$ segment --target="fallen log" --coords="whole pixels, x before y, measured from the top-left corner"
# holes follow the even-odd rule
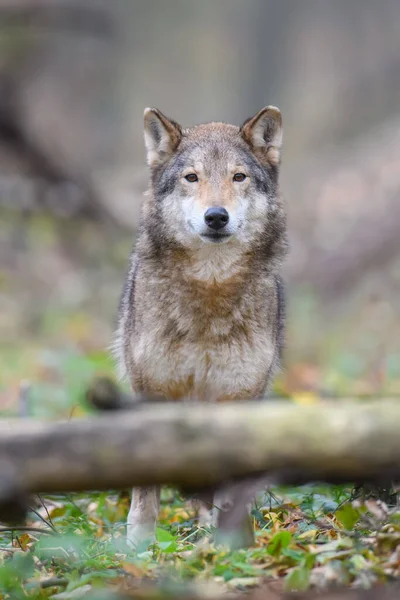
[[[59,423],[25,419],[3,419],[0,423],[0,470],[18,474],[19,484],[29,493],[127,488],[132,486],[169,483],[193,490],[215,486],[237,479],[268,474],[270,480],[282,483],[298,483],[321,480],[331,482],[381,481],[388,478],[400,479],[400,406],[397,400],[363,404],[322,403],[314,406],[298,406],[288,402],[244,403],[237,405],[213,405],[165,404],[139,405],[137,409]]]
[[[187,584],[181,585],[155,587],[151,585],[144,585],[131,589],[126,592],[114,592],[109,589],[95,591],[84,596],[89,600],[211,600],[399,600],[399,585],[378,586],[369,590],[360,590],[341,588],[331,590],[299,592],[282,592],[274,591],[273,586],[267,583],[253,589],[243,592],[226,592],[213,585],[208,584],[200,586]]]

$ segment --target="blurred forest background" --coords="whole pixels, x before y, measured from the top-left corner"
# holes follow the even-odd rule
[[[112,339],[117,303],[147,181],[142,132],[143,107],[155,106],[185,126],[214,119],[238,124],[268,103],[280,106],[284,120],[284,152],[281,181],[288,211],[291,252],[285,268],[289,304],[285,369],[277,389],[289,393],[371,394],[400,393],[400,234],[400,3],[396,0],[202,0],[90,1],[0,0],[0,393],[6,405],[21,378],[50,381],[61,378],[58,354],[73,353],[73,373],[87,356],[102,356]]]

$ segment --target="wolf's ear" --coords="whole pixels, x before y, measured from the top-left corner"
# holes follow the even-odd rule
[[[178,124],[164,116],[159,110],[152,108],[146,108],[144,112],[144,136],[147,153],[147,161],[150,166],[154,166],[160,164],[170,156],[177,148],[182,137],[182,132],[181,128]]]
[[[276,107],[272,106],[267,106],[261,110],[254,116],[246,121],[242,126],[240,130],[242,136],[251,146],[262,162],[268,163],[275,166],[279,164],[282,142],[282,118],[280,110]]]

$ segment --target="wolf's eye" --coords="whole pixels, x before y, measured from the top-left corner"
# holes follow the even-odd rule
[[[198,181],[198,176],[194,173],[190,173],[186,175],[185,178],[188,182],[193,183]]]
[[[246,178],[247,176],[243,173],[242,173],[238,172],[240,173],[235,173],[233,177],[233,181],[238,182],[243,182]]]

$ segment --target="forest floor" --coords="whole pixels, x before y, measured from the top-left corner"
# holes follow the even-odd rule
[[[334,584],[366,588],[382,582],[389,582],[400,574],[400,508],[393,493],[388,504],[371,496],[361,496],[353,486],[315,485],[275,488],[261,492],[252,512],[256,543],[252,548],[231,552],[210,542],[212,531],[199,527],[188,501],[173,489],[163,489],[156,544],[150,546],[143,544],[134,553],[125,545],[125,522],[129,505],[129,492],[115,492],[33,497],[27,522],[19,528],[11,529],[4,524],[0,529],[0,599],[57,598],[61,599],[87,597],[99,587],[123,591],[127,596],[135,594],[144,581],[163,581],[178,585],[189,580],[193,583],[213,582],[221,590],[248,589],[266,580],[278,590],[305,590],[311,586],[324,587]],[[2,415],[16,415],[63,420],[82,417],[91,412],[84,399],[84,392],[94,375],[112,375],[114,366],[106,350],[85,345],[84,340],[91,337],[91,320],[75,316],[58,320],[59,331],[68,331],[70,344],[46,344],[43,339],[0,348],[2,375],[0,387],[0,410]],[[362,378],[349,375],[350,366],[344,361],[343,371],[321,370],[313,364],[292,364],[276,382],[276,391],[300,403],[316,403],[322,401],[317,386],[310,385],[320,378],[321,388],[333,395],[360,388]],[[30,381],[28,400],[21,405],[20,380]]]

